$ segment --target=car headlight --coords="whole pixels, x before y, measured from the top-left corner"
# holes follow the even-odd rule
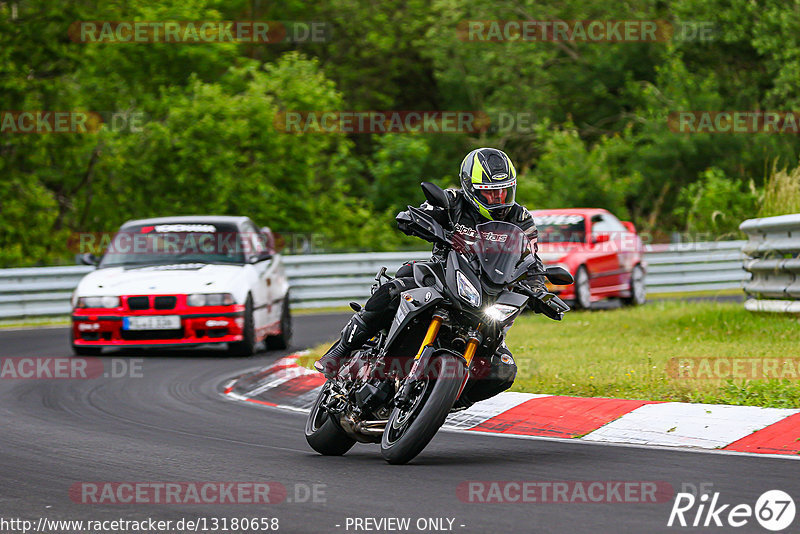
[[[115,308],[120,306],[120,300],[118,296],[97,296],[93,297],[78,297],[76,308]]]
[[[488,307],[484,310],[484,314],[491,319],[498,322],[502,322],[506,320],[516,313],[520,309],[514,306],[498,304]]]
[[[469,303],[474,307],[479,307],[481,303],[481,296],[478,291],[461,271],[456,271],[457,284],[459,296]]]
[[[207,306],[215,306],[230,305],[234,304],[233,296],[229,293],[214,293],[212,294],[190,294],[187,298],[187,305],[192,307]]]

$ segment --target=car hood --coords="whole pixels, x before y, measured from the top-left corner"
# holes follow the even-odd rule
[[[572,252],[582,247],[580,244],[570,243],[539,243],[539,250],[538,255],[545,264],[553,264],[561,261]]]
[[[242,274],[242,265],[182,264],[129,268],[117,267],[99,269],[86,275],[78,286],[77,292],[79,296],[163,294],[184,294],[200,292],[230,292],[233,285],[233,281]]]

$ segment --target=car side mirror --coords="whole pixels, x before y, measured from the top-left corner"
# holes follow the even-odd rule
[[[426,199],[431,205],[442,208],[447,209],[449,208],[449,200],[445,191],[435,184],[428,182],[422,182],[421,186]]]
[[[566,285],[570,285],[574,283],[574,279],[568,271],[562,267],[550,267],[546,269],[545,276],[552,284],[562,286]]]
[[[599,234],[592,237],[592,242],[593,244],[597,244],[604,243],[609,241],[611,236],[608,234]]]
[[[634,233],[638,232],[637,231],[633,223],[628,221],[623,221],[622,223],[626,228],[629,232]]]
[[[258,263],[262,261],[266,261],[272,258],[273,256],[272,252],[268,251],[263,251],[257,255],[252,256],[250,259],[250,263]]]
[[[100,258],[91,253],[85,253],[80,255],[78,259],[81,264],[95,266],[99,265]]]

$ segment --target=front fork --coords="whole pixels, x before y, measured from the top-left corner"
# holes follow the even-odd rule
[[[402,406],[407,402],[412,392],[415,381],[423,377],[416,376],[419,371],[419,359],[429,351],[433,351],[433,344],[437,337],[441,326],[446,316],[443,312],[437,311],[434,314],[425,336],[415,357],[415,361],[409,374],[403,385],[395,398],[395,403]],[[481,324],[479,324],[477,329],[469,332],[469,338],[462,356],[466,365],[466,372],[460,387],[459,392],[456,398],[459,398],[468,380],[470,366],[482,338],[480,331]]]

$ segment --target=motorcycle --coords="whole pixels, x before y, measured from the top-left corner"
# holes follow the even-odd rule
[[[409,206],[397,219],[402,231],[442,247],[445,252],[437,261],[413,264],[413,277],[418,287],[401,293],[400,304],[390,327],[380,332],[342,362],[335,377],[323,385],[307,419],[305,435],[310,446],[322,455],[344,455],[356,442],[380,443],[382,456],[391,464],[404,464],[416,457],[428,444],[443,424],[470,380],[480,380],[509,328],[529,304],[552,319],[560,320],[570,308],[554,294],[544,290],[535,291],[521,283],[532,276],[544,275],[554,285],[568,285],[574,282],[570,273],[559,266],[542,270],[531,252],[529,239],[518,226],[504,222],[492,221],[477,225],[474,238],[448,232],[429,212]],[[430,205],[448,210],[448,197],[442,189],[430,183],[422,183],[423,190]],[[373,292],[388,278],[385,267],[377,274]],[[361,306],[352,302],[353,309],[358,312]]]

